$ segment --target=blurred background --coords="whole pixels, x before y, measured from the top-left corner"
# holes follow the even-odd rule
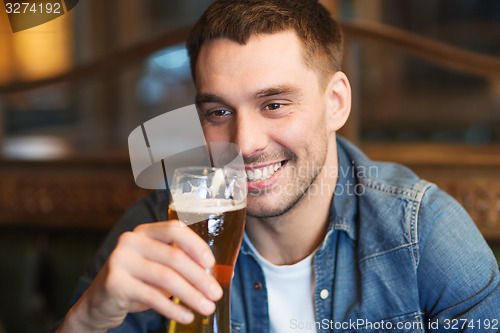
[[[4,4],[0,2],[0,333],[43,332],[66,314],[71,294],[78,278],[89,264],[102,239],[131,203],[148,193],[135,185],[128,158],[127,135],[143,122],[163,113],[194,102],[194,87],[191,81],[187,54],[183,44],[191,25],[212,1],[206,0],[82,0],[68,13],[36,27],[13,34]],[[421,176],[435,182],[461,202],[475,220],[484,236],[500,258],[500,3],[496,0],[321,0],[343,26],[346,38],[344,67],[353,87],[353,115],[341,134],[358,144],[373,159],[394,161],[408,165]]]

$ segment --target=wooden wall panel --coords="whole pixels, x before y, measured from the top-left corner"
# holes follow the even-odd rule
[[[132,203],[150,192],[139,188],[134,183],[132,172],[128,162],[115,162],[111,163],[99,161],[90,162],[78,161],[70,162],[17,162],[3,163],[0,168],[0,224],[4,226],[24,226],[46,228],[74,228],[109,229],[121,216]]]

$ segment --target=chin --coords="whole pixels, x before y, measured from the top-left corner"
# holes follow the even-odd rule
[[[288,198],[287,203],[282,200],[277,200],[273,204],[269,198],[261,197],[254,200],[250,199],[251,196],[247,197],[247,209],[246,214],[251,217],[260,218],[271,218],[281,216],[288,212],[299,202],[302,197],[302,194],[296,198]]]

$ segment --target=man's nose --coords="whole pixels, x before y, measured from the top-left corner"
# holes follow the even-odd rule
[[[249,157],[257,155],[266,149],[269,143],[269,137],[264,119],[258,114],[240,112],[237,116],[235,121],[236,123],[233,135],[233,142],[239,146],[244,157]]]

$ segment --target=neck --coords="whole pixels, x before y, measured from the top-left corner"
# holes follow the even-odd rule
[[[280,265],[288,265],[296,263],[313,253],[321,244],[326,234],[328,226],[330,207],[337,179],[336,173],[332,174],[332,167],[338,166],[336,143],[330,144],[324,166],[314,181],[318,190],[313,194],[311,190],[306,192],[293,208],[282,215],[270,218],[258,218],[247,216],[246,232],[250,240],[259,253],[273,264]],[[323,187],[322,184],[329,184]]]

